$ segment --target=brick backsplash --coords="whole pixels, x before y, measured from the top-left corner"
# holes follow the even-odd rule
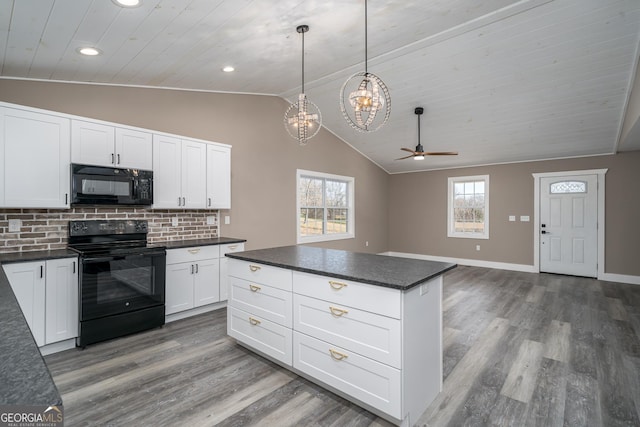
[[[213,238],[218,237],[218,211],[184,210],[155,210],[139,208],[117,208],[73,208],[68,210],[56,209],[0,209],[0,229],[2,233],[0,240],[0,253],[11,252],[60,249],[66,248],[68,239],[68,224],[70,220],[115,219],[143,219],[148,221],[149,225],[148,241],[153,242],[159,242],[176,240]],[[14,233],[9,232],[9,219],[18,219],[22,222],[20,232]],[[208,216],[214,216],[214,225],[207,225],[206,220]],[[172,218],[178,218],[178,226],[172,227]]]

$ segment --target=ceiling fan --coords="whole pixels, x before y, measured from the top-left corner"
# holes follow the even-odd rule
[[[458,152],[426,152],[420,141],[420,116],[423,114],[424,110],[422,107],[416,107],[414,112],[418,117],[418,144],[414,150],[407,148],[400,148],[404,151],[411,152],[412,154],[408,156],[396,159],[397,160],[407,159],[412,157],[416,160],[423,160],[425,156],[439,156],[454,155],[458,155]]]

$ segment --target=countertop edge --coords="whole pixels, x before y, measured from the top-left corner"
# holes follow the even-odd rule
[[[328,272],[328,271],[304,267],[290,263],[280,263],[244,255],[241,253],[229,253],[224,255],[230,258],[281,268],[312,274],[328,276],[344,280],[348,280],[356,282],[405,291],[409,290],[421,284],[445,273],[457,267],[458,264],[438,262],[444,266],[438,270],[404,286],[350,275],[337,273],[334,271]],[[424,261],[427,262],[434,262],[432,261]]]

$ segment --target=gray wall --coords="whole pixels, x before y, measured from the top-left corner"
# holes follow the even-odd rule
[[[0,100],[226,143],[232,145],[232,211],[221,211],[221,217],[231,215],[231,225],[221,225],[220,235],[248,238],[248,249],[295,244],[295,170],[299,168],[356,177],[356,239],[326,243],[319,246],[366,252],[394,251],[529,265],[533,264],[533,223],[508,222],[508,215],[528,215],[533,219],[533,173],[604,168],[609,168],[606,178],[606,272],[640,276],[636,244],[640,239],[640,189],[640,151],[616,155],[393,175],[388,175],[324,129],[305,147],[300,147],[286,132],[281,122],[287,103],[276,97],[91,85],[54,83],[0,79]],[[490,240],[482,240],[446,238],[447,177],[489,174],[491,182]],[[475,251],[476,244],[481,244],[481,251]]]
[[[529,265],[533,265],[533,253],[534,181],[532,173],[609,168],[606,177],[605,272],[640,276],[640,265],[637,246],[640,236],[638,221],[640,214],[640,151],[635,151],[616,155],[502,165],[395,175],[390,177],[389,250],[391,251]],[[490,240],[447,238],[447,177],[490,174]],[[531,222],[508,222],[508,215],[530,215]],[[482,247],[478,253],[475,248],[478,243]]]
[[[320,246],[364,252],[383,252],[388,248],[387,235],[388,175],[378,167],[324,129],[303,148],[288,134],[283,125],[283,117],[288,104],[279,97],[212,93],[156,89],[42,82],[0,79],[0,100],[13,103],[136,126],[224,143],[232,145],[232,210],[220,212],[222,221],[225,215],[231,216],[231,225],[220,225],[220,235],[247,238],[247,249],[296,244],[296,183],[296,168],[355,177],[356,193],[356,238],[318,244]]]

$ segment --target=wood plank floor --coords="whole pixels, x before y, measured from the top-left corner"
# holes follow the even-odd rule
[[[446,274],[444,292],[444,390],[415,425],[422,426],[640,426],[640,286],[563,276],[514,272],[462,266]],[[63,398],[66,426],[341,426],[390,426],[374,415],[244,349],[226,336],[225,309],[169,324],[162,328],[88,347],[85,351],[69,350],[45,358]]]

